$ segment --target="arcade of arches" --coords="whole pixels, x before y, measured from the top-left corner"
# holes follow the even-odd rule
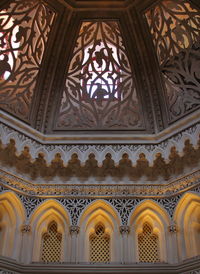
[[[0,273],[155,273],[172,273],[193,274],[200,273],[200,68],[200,4],[198,0],[60,0],[1,0],[0,7]]]

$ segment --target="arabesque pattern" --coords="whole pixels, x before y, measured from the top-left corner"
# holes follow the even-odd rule
[[[0,107],[23,119],[28,120],[37,78],[40,67],[51,28],[55,17],[55,12],[40,0],[13,0],[10,4],[0,11]]]
[[[142,116],[130,65],[120,31],[119,25],[117,21],[92,21],[88,22],[83,22],[77,39],[76,46],[73,53],[68,71],[57,124],[57,129],[137,129],[143,127],[143,121]]]
[[[178,0],[174,1],[170,0],[163,0],[146,12],[146,16],[152,37],[165,84],[166,88],[166,96],[169,114],[169,121],[172,121],[200,107],[200,75],[199,71],[200,59],[200,12],[187,1],[183,0]]]

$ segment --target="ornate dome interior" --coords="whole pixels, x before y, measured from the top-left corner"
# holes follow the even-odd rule
[[[198,268],[200,251],[197,245],[200,230],[194,232],[191,247],[185,231],[189,234],[190,228],[178,234],[180,226],[187,227],[182,208],[195,204],[193,209],[188,210],[187,216],[194,210],[193,219],[188,219],[199,227],[200,153],[200,6],[199,0],[87,0],[1,0],[0,7],[0,207],[0,238],[3,234],[5,239],[0,248],[0,263],[5,270],[13,271],[17,266],[17,273],[23,273],[23,263],[28,273],[45,271],[39,263],[63,262],[66,273],[71,273],[67,263],[73,264],[74,273],[79,273],[78,263],[95,263],[99,255],[93,250],[101,243],[106,251],[98,261],[122,264],[118,270],[113,266],[112,273],[126,273],[123,264],[130,263],[132,273],[190,273],[199,272],[179,272]],[[134,238],[135,230],[139,231],[138,241],[145,242],[155,251],[153,256],[143,254],[141,246],[135,244],[136,251],[126,249],[123,245],[128,245],[124,235]],[[119,233],[118,225],[122,236],[122,255],[108,251],[112,235],[113,226]],[[167,232],[177,233],[177,237],[166,234],[164,242],[169,237],[177,243],[173,256],[169,253],[173,246],[155,248],[155,244]],[[93,249],[87,259],[77,252],[77,245],[83,250],[83,226]],[[144,217],[144,224],[136,221],[143,203],[146,216],[159,205],[158,221],[150,221],[150,217]],[[52,215],[51,221],[46,221],[46,228],[39,227],[39,215],[49,211]],[[5,223],[11,224],[12,217],[16,226],[17,236],[5,230]],[[17,240],[9,245],[14,247],[19,246],[24,249],[19,255],[13,248],[6,248],[8,238]],[[137,262],[162,263],[161,269],[153,264],[148,271],[145,264],[137,269]],[[71,252],[60,247],[63,243],[63,237],[71,237],[68,242]],[[109,223],[101,210],[105,210],[115,221]],[[99,222],[90,220],[89,214],[94,211]],[[36,236],[43,239],[42,247],[34,242]],[[58,252],[52,258],[48,250],[55,247]],[[61,269],[54,265],[51,269],[52,273],[60,273]],[[32,247],[32,254],[25,247],[26,239]],[[59,218],[67,222],[62,231]],[[13,206],[19,209],[15,216],[11,214]],[[35,250],[42,249],[40,259]],[[89,271],[94,271],[94,266],[90,265]],[[97,271],[104,272],[103,265]],[[172,264],[168,269],[164,263]],[[58,210],[62,216],[57,218]],[[64,228],[70,232],[65,235]],[[21,232],[25,240],[21,240]],[[133,223],[137,228],[132,229]],[[111,243],[115,247],[120,245]]]

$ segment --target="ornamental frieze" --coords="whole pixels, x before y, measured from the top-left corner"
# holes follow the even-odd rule
[[[189,190],[193,190],[199,192],[200,184],[200,171],[195,171],[179,178],[158,184],[136,182],[132,182],[124,180],[115,181],[110,178],[110,181],[106,180],[102,182],[96,182],[95,177],[88,182],[81,182],[77,177],[77,182],[73,180],[69,182],[62,183],[58,181],[54,183],[50,182],[46,184],[38,183],[32,183],[31,181],[25,180],[19,177],[7,172],[0,170],[0,185],[3,192],[3,187],[5,187],[15,191],[18,193],[23,194],[40,197],[47,197],[51,198],[60,197],[68,197],[72,198],[76,196],[77,197],[95,197],[99,198],[106,197],[123,197],[130,198],[135,197],[150,198],[157,197],[158,199],[162,197],[162,199],[169,196],[176,195]]]
[[[134,182],[145,176],[144,181],[157,181],[160,177],[167,181],[174,176],[182,174],[185,169],[197,167],[200,159],[200,142],[199,135],[200,129],[198,124],[184,132],[180,133],[176,136],[157,145],[79,145],[72,146],[68,145],[41,145],[20,134],[16,136],[11,129],[9,134],[5,135],[8,130],[7,126],[1,126],[0,161],[2,166],[15,168],[16,172],[23,176],[28,175],[30,180],[35,180],[40,177],[48,181],[57,176],[63,181],[67,181],[74,176],[85,180],[91,177],[97,178],[101,181],[108,176],[115,178],[120,178],[127,177]],[[4,141],[6,136],[7,142]]]

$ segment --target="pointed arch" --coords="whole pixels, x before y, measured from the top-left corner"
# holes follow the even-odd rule
[[[48,225],[47,232],[42,235],[42,240],[41,257],[41,261],[44,262],[59,262],[61,259],[61,247],[62,239],[63,235],[57,231],[57,223],[54,221],[53,221]]]
[[[21,241],[21,227],[25,222],[25,210],[22,204],[22,203],[15,193],[11,192],[12,191],[8,191],[1,194],[0,195],[0,235],[1,239],[0,250],[0,254],[4,256],[8,256],[14,258],[14,259],[18,259],[20,255],[20,248],[16,248],[16,246],[20,247]]]
[[[174,220],[177,224],[179,232],[178,235],[178,246],[180,257],[183,259],[200,255],[200,194],[189,192],[185,194],[184,194],[177,206],[174,215]]]
[[[89,261],[90,255],[90,238],[95,232],[96,227],[100,226],[104,226],[105,233],[110,240],[110,261],[119,261],[119,256],[120,256],[119,252],[120,248],[119,235],[119,231],[120,219],[115,209],[107,202],[103,200],[97,200],[87,206],[83,212],[80,218],[79,223],[80,229],[78,245],[79,243],[79,252],[78,256],[80,261]]]
[[[145,223],[152,229],[152,235],[158,238],[158,245],[159,255],[158,253],[159,259],[156,261],[164,262],[168,261],[170,253],[171,245],[172,244],[165,240],[167,239],[168,227],[170,223],[170,219],[167,213],[160,205],[155,202],[151,200],[145,200],[140,203],[133,211],[130,215],[129,221],[130,227],[130,238],[131,246],[133,257],[136,261],[140,261],[139,254],[139,235],[142,235]]]
[[[69,233],[70,217],[68,213],[64,207],[57,201],[52,199],[46,201],[38,206],[35,210],[31,216],[30,220],[30,224],[32,228],[33,234],[31,241],[32,242],[31,246],[33,246],[33,251],[30,259],[33,261],[41,261],[41,252],[43,235],[48,232],[48,227],[52,222],[56,223],[57,227],[57,232],[62,235],[61,250],[61,262],[64,258],[69,257],[68,251],[69,252],[70,241],[69,237]]]

